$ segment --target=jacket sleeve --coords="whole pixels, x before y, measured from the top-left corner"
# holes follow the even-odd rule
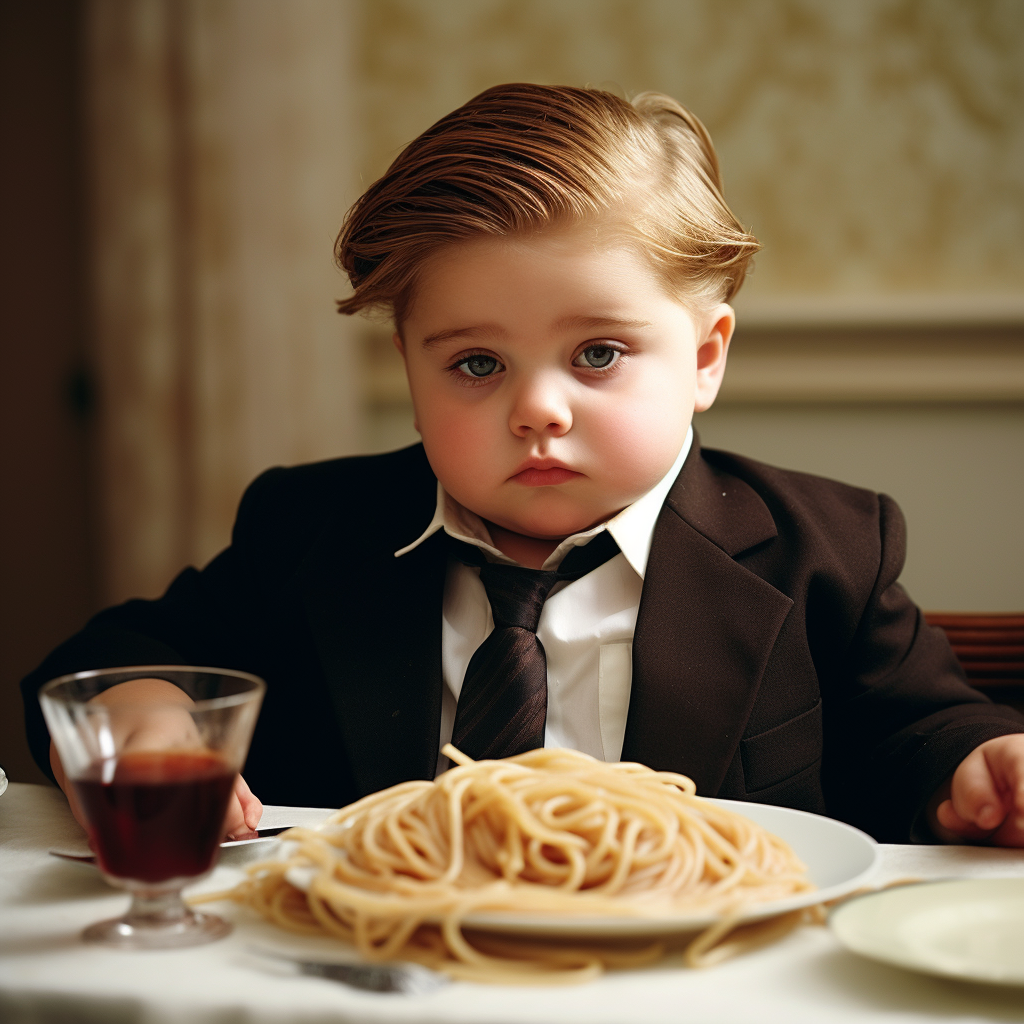
[[[942,630],[930,626],[897,580],[904,564],[905,522],[895,502],[883,495],[879,497],[880,556],[877,575],[839,672],[842,699],[833,708],[828,732],[836,741],[826,783],[831,811],[887,842],[931,839],[922,815],[930,798],[974,747],[997,736],[1024,731],[1024,718],[1011,708],[994,704],[968,684]]]
[[[241,503],[230,546],[201,571],[188,567],[173,581],[163,596],[155,600],[131,600],[95,615],[82,630],[53,651],[22,683],[28,742],[35,761],[52,780],[49,759],[49,735],[38,699],[38,690],[49,680],[67,674],[94,669],[138,665],[197,665],[222,668],[247,668],[241,642],[260,581],[256,577],[266,570],[267,561],[258,550],[262,522],[268,515],[266,496],[280,470],[268,470],[247,489]]]

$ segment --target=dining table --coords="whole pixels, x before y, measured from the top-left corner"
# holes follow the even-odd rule
[[[84,942],[80,934],[88,924],[123,913],[129,897],[108,885],[96,867],[53,857],[49,850],[83,850],[86,840],[59,789],[14,782],[0,799],[0,1020],[5,1024],[58,1024],[306,1024],[334,1022],[481,1024],[604,1024],[688,1022],[715,1024],[808,1024],[1024,1021],[1024,987],[971,982],[916,972],[857,955],[845,948],[827,926],[807,924],[774,942],[709,969],[687,969],[677,953],[643,969],[616,970],[577,986],[501,985],[455,982],[418,994],[366,992],[329,979],[303,976],[254,953],[277,936],[286,949],[289,937],[240,904],[226,901],[204,906],[233,921],[234,929],[226,939],[200,947],[154,951],[122,951]],[[867,885],[880,888],[902,879],[1024,878],[1024,851],[956,845],[882,845]],[[244,877],[247,864],[274,854],[275,841],[225,848],[214,871],[187,891],[187,895],[228,889]],[[330,809],[266,806],[260,827],[319,824]]]

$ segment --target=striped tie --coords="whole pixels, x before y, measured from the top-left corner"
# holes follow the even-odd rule
[[[547,706],[547,669],[545,651],[536,633],[545,599],[557,581],[578,579],[615,555],[619,549],[610,534],[604,530],[588,544],[571,550],[557,571],[538,570],[483,561],[480,550],[455,541],[456,557],[468,564],[480,565],[480,577],[491,605],[494,629],[471,657],[457,705],[452,743],[461,751],[476,760],[506,757],[543,746]]]

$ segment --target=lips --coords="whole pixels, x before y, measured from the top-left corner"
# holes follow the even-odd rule
[[[511,477],[511,480],[526,486],[551,486],[561,484],[582,476],[583,475],[558,464],[540,462],[525,467]]]

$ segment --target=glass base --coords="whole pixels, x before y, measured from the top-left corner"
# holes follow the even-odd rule
[[[161,949],[197,946],[222,939],[232,931],[232,925],[218,916],[194,911],[183,903],[179,891],[151,894],[135,893],[128,913],[121,918],[102,921],[88,927],[82,934],[85,941],[125,949]]]

